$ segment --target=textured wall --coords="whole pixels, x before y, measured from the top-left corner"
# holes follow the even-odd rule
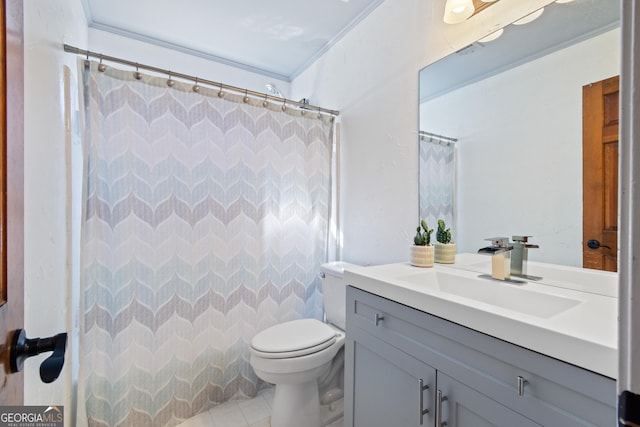
[[[67,330],[72,321],[71,314],[67,309],[70,300],[71,212],[69,204],[71,187],[69,161],[71,151],[67,139],[64,110],[64,66],[68,65],[75,73],[76,57],[63,52],[62,43],[86,45],[87,32],[83,9],[79,0],[31,0],[24,3],[25,55],[25,144],[24,149],[25,195],[25,327],[29,337],[45,337]],[[62,404],[71,408],[71,360],[66,364],[61,376],[56,382],[45,386],[39,379],[39,366],[46,355],[29,359],[25,365],[25,404],[43,405]],[[69,426],[71,422],[70,415],[66,420]]]
[[[292,93],[310,98],[313,103],[340,110],[341,132],[341,155],[340,204],[343,235],[343,259],[357,264],[373,264],[407,260],[409,248],[418,218],[418,160],[417,156],[418,102],[418,70],[425,64],[427,47],[433,59],[442,56],[447,49],[442,40],[428,35],[432,2],[416,0],[387,0],[313,65],[292,82]]]

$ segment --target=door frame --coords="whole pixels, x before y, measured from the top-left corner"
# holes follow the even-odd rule
[[[6,142],[6,148],[3,166],[5,171],[5,209],[6,226],[3,230],[3,248],[6,270],[6,304],[0,308],[0,322],[4,336],[0,337],[0,353],[3,357],[3,368],[0,372],[0,405],[21,405],[24,401],[24,373],[9,374],[8,351],[6,344],[11,342],[11,331],[24,327],[24,147],[24,95],[23,4],[22,0],[2,0],[3,17],[2,32],[3,42],[1,68],[3,69],[2,112],[3,121],[0,133]]]
[[[637,94],[640,90],[640,69],[634,66],[640,59],[640,5],[634,0],[622,0],[621,50],[622,58],[620,96],[620,191],[619,258],[619,316],[618,339],[619,346],[618,389],[619,397],[624,392],[630,392],[640,399],[640,364],[636,355],[640,352],[640,298],[636,297],[640,294],[640,232],[640,209],[636,208],[640,205],[640,185],[634,181],[640,178],[640,144],[632,144],[640,138],[640,117],[636,117],[635,108],[640,114],[640,98]],[[619,416],[624,417],[623,410]]]

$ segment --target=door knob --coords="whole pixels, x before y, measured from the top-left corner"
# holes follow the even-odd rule
[[[67,333],[61,333],[51,337],[28,339],[23,329],[17,329],[13,334],[10,352],[10,367],[12,374],[21,371],[25,360],[30,357],[46,352],[52,351],[54,353],[46,359],[40,366],[40,376],[42,381],[46,383],[51,383],[57,379],[62,369],[64,362],[64,356],[66,348]]]
[[[610,247],[605,245],[601,245],[599,241],[595,239],[590,239],[592,240],[588,240],[587,245],[590,249],[598,249],[601,247],[611,250],[611,248]]]

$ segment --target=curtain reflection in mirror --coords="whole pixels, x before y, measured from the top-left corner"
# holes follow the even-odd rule
[[[423,131],[420,131],[419,160],[420,218],[424,218],[429,225],[436,225],[438,219],[443,219],[445,223],[455,225],[455,188],[456,166],[455,145],[456,139]],[[455,227],[452,227],[454,235],[455,241]]]

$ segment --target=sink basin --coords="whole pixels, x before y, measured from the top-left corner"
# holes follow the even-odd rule
[[[527,282],[517,283],[496,281],[489,278],[437,271],[428,272],[399,277],[398,279],[416,285],[420,285],[446,293],[525,314],[544,318],[548,318],[563,312],[579,304],[580,300],[534,290],[527,289]]]

